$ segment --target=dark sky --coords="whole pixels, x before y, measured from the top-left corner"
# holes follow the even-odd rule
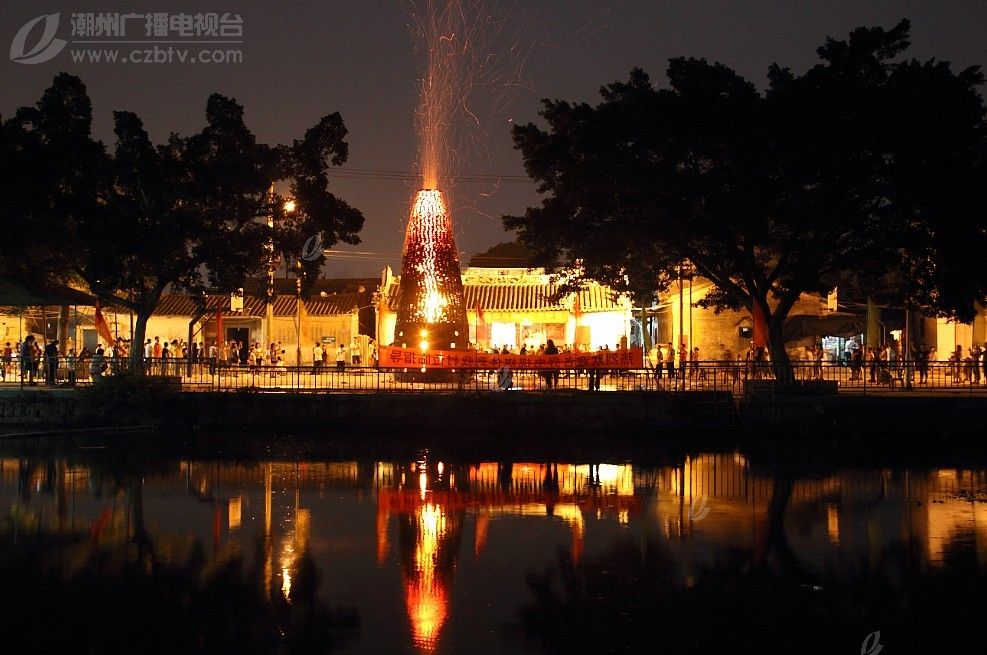
[[[416,140],[413,115],[422,57],[415,52],[407,9],[400,3],[371,0],[275,2],[189,2],[93,0],[22,2],[0,0],[0,52],[6,53],[20,26],[41,14],[60,12],[59,38],[71,40],[70,13],[81,12],[239,13],[243,19],[243,40],[242,47],[244,63],[203,65],[74,63],[69,52],[72,42],[50,62],[26,66],[0,57],[0,114],[9,115],[17,106],[33,103],[61,69],[81,76],[94,103],[96,137],[111,142],[111,113],[115,108],[137,111],[156,142],[171,132],[188,133],[201,129],[206,97],[214,91],[234,97],[245,106],[248,124],[262,142],[283,143],[299,137],[324,114],[340,111],[349,130],[350,157],[345,168],[410,172],[415,166]],[[802,71],[815,61],[815,49],[828,35],[844,39],[850,29],[862,25],[892,26],[904,16],[913,20],[911,57],[948,59],[957,68],[987,63],[987,4],[975,1],[760,2],[751,0],[620,2],[564,0],[503,3],[486,0],[487,10],[510,19],[494,48],[504,58],[509,40],[519,41],[527,52],[523,71],[501,111],[487,110],[484,98],[476,99],[482,124],[464,151],[464,174],[524,175],[519,154],[512,149],[510,123],[536,120],[541,97],[596,102],[599,86],[625,77],[632,67],[642,67],[661,83],[667,59],[685,54],[724,62],[763,87],[767,66],[774,61]],[[372,254],[334,258],[326,268],[328,276],[377,275],[386,263],[399,268],[404,223],[414,182],[360,178],[333,180],[332,190],[366,214],[361,246],[346,249]],[[511,237],[503,232],[499,217],[538,202],[532,183],[460,183],[451,190],[458,244],[465,257]]]

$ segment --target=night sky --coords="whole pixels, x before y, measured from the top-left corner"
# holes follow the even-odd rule
[[[81,76],[94,103],[96,137],[112,144],[111,111],[121,108],[138,112],[156,143],[172,132],[187,134],[202,128],[206,98],[212,91],[232,96],[245,106],[248,125],[263,142],[284,143],[300,137],[322,115],[339,110],[349,130],[350,157],[345,169],[412,172],[417,157],[414,112],[423,57],[415,51],[407,7],[396,1],[212,2],[119,1],[25,2],[2,0],[0,7],[0,50],[7,54],[14,35],[30,18],[61,11],[57,37],[69,40],[71,12],[171,13],[234,12],[243,17],[243,44],[243,64],[141,64],[73,63],[67,48],[47,64],[26,65],[0,59],[0,113],[8,117],[18,106],[34,103],[59,70]],[[524,173],[519,152],[513,151],[509,126],[535,120],[541,97],[597,102],[599,86],[622,78],[637,65],[661,83],[668,58],[683,55],[721,61],[763,87],[768,65],[774,61],[800,72],[815,62],[815,49],[828,36],[844,39],[852,28],[862,25],[892,26],[903,17],[912,19],[912,57],[950,60],[956,69],[987,63],[987,4],[978,1],[758,2],[703,1],[605,2],[580,0],[501,3],[486,0],[487,10],[508,21],[492,49],[507,68],[513,63],[508,46],[515,43],[526,54],[521,74],[509,88],[481,89],[473,101],[482,125],[469,132],[460,153],[464,175],[510,175],[500,184],[477,182],[458,183],[451,191],[458,244],[464,258],[511,237],[502,231],[500,215],[520,212],[538,200],[533,184],[516,179]],[[361,245],[344,249],[370,254],[333,257],[324,271],[327,276],[378,275],[386,263],[399,270],[404,224],[415,182],[374,178],[361,173],[353,179],[333,179],[330,189],[366,214]],[[502,101],[491,109],[490,98]]]

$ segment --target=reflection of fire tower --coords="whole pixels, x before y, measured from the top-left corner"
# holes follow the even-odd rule
[[[463,512],[448,509],[430,497],[434,488],[447,486],[448,482],[442,479],[441,468],[437,478],[430,478],[428,469],[423,466],[419,471],[419,504],[414,511],[401,516],[399,523],[399,538],[404,581],[405,600],[415,646],[422,651],[434,651],[449,611],[453,572],[455,568],[462,528]]]
[[[442,350],[466,349],[469,337],[460,267],[450,215],[441,192],[436,189],[422,189],[416,195],[405,235],[394,341],[402,347]]]

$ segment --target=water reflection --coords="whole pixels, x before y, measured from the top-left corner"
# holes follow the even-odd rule
[[[961,620],[980,609],[987,553],[987,470],[843,469],[803,472],[785,466],[762,471],[740,453],[704,453],[660,464],[531,462],[450,463],[428,453],[412,461],[133,462],[121,453],[79,452],[63,458],[0,458],[0,496],[7,513],[2,529],[3,573],[22,606],[4,620],[34,627],[24,638],[32,647],[62,645],[174,648],[195,652],[300,652],[308,650],[348,652],[530,652],[581,649],[621,650],[662,628],[666,645],[705,651],[743,643],[755,648],[785,640],[800,652],[856,652],[867,633],[880,628],[886,644],[916,645],[930,620],[940,626],[936,644],[965,642],[972,629]],[[109,613],[114,630],[89,631],[83,626],[106,623]],[[76,608],[71,617],[51,624],[67,605]]]

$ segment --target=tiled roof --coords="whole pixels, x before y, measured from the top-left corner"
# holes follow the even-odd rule
[[[324,297],[306,298],[304,308],[309,316],[327,316],[351,313],[355,307],[367,306],[372,303],[371,294],[347,293],[328,294]],[[164,294],[153,314],[160,316],[192,316],[197,310],[196,304],[190,297],[177,294]],[[274,303],[274,315],[280,317],[295,316],[297,309],[295,295],[276,295]],[[264,298],[247,295],[244,299],[243,311],[236,313],[241,316],[262,317],[266,315],[266,304]],[[218,309],[222,309],[225,315],[229,313],[230,299],[228,295],[213,295],[207,297],[206,306],[208,313],[213,313]]]
[[[552,297],[559,291],[556,284],[530,284],[506,285],[468,284],[464,284],[464,299],[467,310],[475,310],[478,304],[484,311],[549,311],[568,310],[572,305],[572,295],[564,296],[558,301],[552,301]],[[585,312],[609,311],[622,308],[608,288],[596,283],[590,283],[578,293],[580,311]],[[399,297],[399,285],[396,279],[388,290],[388,305],[391,310],[397,310]]]

